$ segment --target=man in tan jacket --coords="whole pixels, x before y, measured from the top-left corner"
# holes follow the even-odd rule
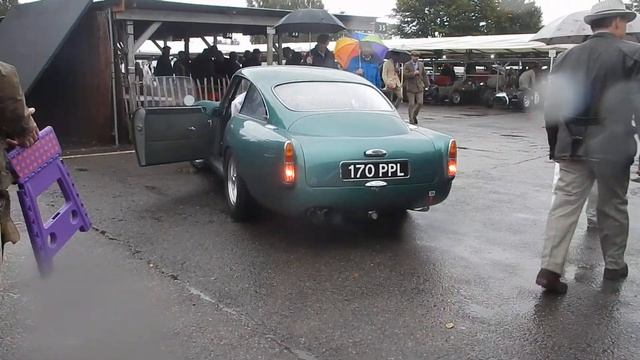
[[[394,105],[397,109],[399,107],[403,99],[402,88],[402,84],[399,75],[399,66],[398,55],[395,53],[390,53],[389,59],[385,61],[383,66],[382,73],[382,77],[386,90],[390,92],[395,96]]]
[[[417,124],[418,122],[417,117],[423,104],[425,88],[429,85],[429,81],[426,75],[424,64],[419,61],[419,54],[415,51],[411,53],[411,60],[404,65],[404,77],[406,86],[406,90],[409,102],[409,120],[411,124]]]
[[[32,117],[36,109],[27,108],[16,69],[11,65],[0,62],[0,233],[2,250],[7,242],[15,243],[20,239],[20,235],[10,216],[10,197],[7,189],[13,182],[13,178],[7,169],[6,158],[6,151],[8,147],[18,146],[29,147],[37,140],[38,129]]]

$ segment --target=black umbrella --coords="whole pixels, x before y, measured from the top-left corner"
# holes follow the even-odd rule
[[[404,63],[408,62],[411,58],[410,53],[407,51],[396,49],[390,49],[387,53],[386,57],[390,59],[391,55],[396,55],[398,59],[399,62]]]
[[[343,23],[333,15],[322,9],[300,9],[292,12],[280,20],[278,24],[275,26],[277,33],[290,33],[294,32],[307,33],[335,33],[346,29]]]

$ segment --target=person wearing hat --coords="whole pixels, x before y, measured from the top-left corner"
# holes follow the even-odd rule
[[[24,95],[22,91],[18,74],[14,66],[0,62],[0,169],[0,232],[2,251],[6,243],[15,243],[20,240],[20,235],[10,216],[10,197],[7,189],[13,183],[13,178],[6,168],[6,151],[8,147],[22,146],[26,147],[31,146],[38,138],[38,128],[32,117],[36,109],[26,107]]]
[[[409,120],[411,124],[417,124],[418,122],[417,118],[423,103],[425,88],[429,85],[429,81],[425,71],[424,64],[419,61],[419,53],[414,50],[411,54],[411,60],[404,64],[404,82],[406,85],[406,90],[409,103]]]
[[[162,49],[162,55],[158,58],[156,66],[154,73],[155,76],[172,76],[174,75],[170,57],[170,53],[171,49],[169,46],[164,46]]]
[[[604,280],[609,281],[618,281],[628,277],[628,267],[624,259],[629,229],[629,219],[627,209],[627,194],[631,167],[637,149],[632,122],[633,117],[640,118],[637,107],[640,83],[640,45],[622,40],[626,33],[627,24],[636,18],[636,13],[627,10],[621,0],[606,0],[595,5],[583,20],[591,26],[594,34],[584,43],[576,46],[559,57],[550,78],[551,89],[555,89],[554,96],[546,99],[545,120],[551,158],[559,164],[559,176],[546,227],[541,269],[536,278],[536,283],[547,291],[564,294],[567,290],[567,284],[561,280],[568,251],[581,211],[594,183],[597,183],[598,196],[597,209],[598,232],[604,259]]]

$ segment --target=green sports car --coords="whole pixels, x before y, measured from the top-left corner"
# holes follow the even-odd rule
[[[375,220],[380,214],[402,213],[408,210],[426,210],[446,199],[457,171],[457,150],[455,140],[444,134],[407,124],[384,95],[363,78],[345,71],[305,66],[243,68],[235,74],[227,91],[221,102],[202,101],[185,107],[139,109],[134,116],[134,134],[139,165],[145,166],[203,159],[224,181],[226,198],[232,219],[240,221],[249,219],[255,203],[282,214],[291,215],[366,214]]]

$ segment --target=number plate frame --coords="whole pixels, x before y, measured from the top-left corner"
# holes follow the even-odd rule
[[[411,177],[411,167],[409,159],[395,159],[393,160],[364,160],[342,161],[339,166],[340,180],[347,182],[362,181],[379,180],[383,180],[406,179]],[[376,173],[380,174],[380,164],[395,164],[400,166],[402,170],[406,170],[406,176],[380,177],[367,177],[363,170],[365,176],[360,178],[356,177],[352,178],[348,176],[349,166],[352,165],[362,165],[366,166],[374,163],[376,169]]]

